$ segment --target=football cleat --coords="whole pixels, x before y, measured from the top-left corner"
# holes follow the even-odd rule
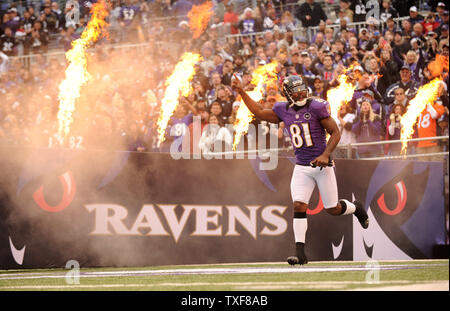
[[[308,260],[304,252],[304,244],[302,243],[296,243],[296,256],[291,256],[287,258],[287,262],[291,265],[297,265],[295,264],[303,265],[308,263]]]
[[[353,203],[356,207],[354,214],[357,218],[361,225],[364,229],[367,229],[369,225],[369,220],[368,215],[360,201],[355,200]]]

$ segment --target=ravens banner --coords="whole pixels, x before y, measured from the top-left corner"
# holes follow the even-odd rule
[[[0,149],[2,172],[0,179],[0,269],[63,267],[70,260],[77,260],[81,266],[146,266],[151,265],[283,261],[294,252],[290,182],[294,165],[290,157],[279,158],[275,170],[260,170],[261,159],[174,159],[168,154],[71,150]],[[331,216],[325,212],[317,189],[313,192],[308,211],[307,254],[310,260],[349,260],[431,258],[433,245],[445,243],[444,185],[443,164],[434,162],[336,160],[336,172],[340,198],[362,200],[371,219],[369,228],[364,231],[353,216]]]

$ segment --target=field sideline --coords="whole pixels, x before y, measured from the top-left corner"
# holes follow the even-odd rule
[[[402,290],[449,291],[449,260],[414,260],[407,261],[355,262],[347,261],[312,262],[304,266],[293,267],[281,262],[199,265],[184,265],[151,267],[115,268],[80,268],[79,273],[65,269],[0,270],[0,291],[20,290],[44,291],[97,291],[123,290],[130,291],[262,291],[343,290]]]

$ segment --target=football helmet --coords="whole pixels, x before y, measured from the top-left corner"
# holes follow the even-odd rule
[[[310,91],[308,87],[303,78],[297,75],[292,75],[285,78],[283,82],[282,91],[283,89],[283,94],[288,100],[290,106],[296,105],[297,106],[304,106],[306,103],[309,96],[310,98]]]

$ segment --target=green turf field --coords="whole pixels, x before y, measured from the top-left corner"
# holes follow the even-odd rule
[[[66,269],[28,270],[0,270],[0,290],[4,291],[15,290],[48,290],[52,291],[59,290],[86,290],[179,291],[290,291],[315,290],[449,290],[449,260],[414,260],[412,261],[384,261],[376,263],[364,262],[313,262],[303,266],[292,267],[285,263],[262,263],[206,265],[170,266],[123,268],[80,268],[79,273]]]

